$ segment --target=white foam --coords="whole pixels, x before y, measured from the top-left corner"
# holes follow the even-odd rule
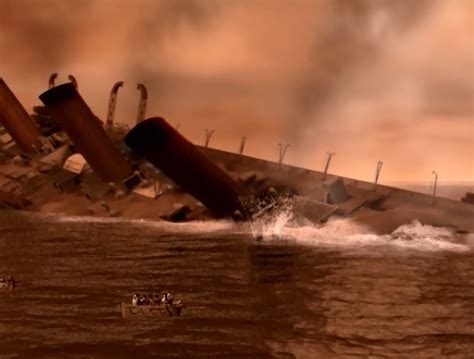
[[[343,248],[392,247],[400,249],[408,249],[422,251],[443,251],[462,252],[474,249],[470,241],[461,241],[452,229],[436,227],[422,224],[416,220],[401,226],[388,235],[378,235],[372,233],[369,227],[349,219],[338,219],[321,226],[313,225],[294,225],[291,213],[283,212],[271,218],[264,220],[259,223],[254,223],[253,230],[254,237],[260,235],[263,241],[271,242],[285,240],[306,245],[333,248]]]
[[[444,251],[461,252],[474,250],[474,240],[468,240],[460,241],[457,235],[449,228],[441,228],[422,224],[416,220],[409,224],[403,225],[388,235],[377,235],[372,233],[369,227],[348,219],[339,219],[331,221],[324,225],[302,224],[295,223],[291,210],[285,210],[274,216],[261,219],[251,224],[247,223],[237,224],[230,220],[194,221],[183,223],[176,223],[139,219],[108,218],[84,216],[76,216],[40,215],[45,219],[62,223],[125,223],[153,228],[166,233],[188,234],[239,235],[252,234],[255,238],[260,237],[264,242],[279,241],[286,241],[306,245],[331,248],[349,249],[375,247],[387,247],[425,251]]]
[[[200,234],[226,232],[233,232],[237,230],[235,222],[228,220],[197,221],[193,221],[180,223],[174,223],[162,220],[134,219],[127,219],[119,217],[103,217],[81,216],[70,216],[62,215],[40,214],[44,219],[58,223],[85,223],[124,224],[137,225],[149,228],[155,228],[158,230],[170,233],[193,233]]]

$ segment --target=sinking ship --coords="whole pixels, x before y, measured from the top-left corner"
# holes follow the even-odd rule
[[[410,191],[378,184],[379,165],[376,177],[372,183],[334,175],[327,173],[329,162],[323,172],[283,164],[285,148],[281,148],[279,161],[274,162],[244,155],[245,137],[241,142],[239,151],[235,153],[209,148],[209,132],[204,147],[191,143],[162,117],[145,117],[148,95],[144,84],[137,85],[141,95],[136,125],[130,129],[127,125],[113,123],[118,91],[124,82],[116,82],[111,89],[107,116],[105,123],[93,113],[79,91],[76,79],[70,75],[70,82],[55,86],[56,73],[49,78],[49,89],[38,96],[44,105],[34,107],[30,116],[4,80],[0,80],[0,208],[72,215],[115,216],[127,218],[159,219],[171,221],[182,221],[231,218],[237,221],[253,221],[283,209],[292,211],[297,219],[319,225],[336,218],[350,218],[376,233],[389,233],[401,225],[416,220],[429,225],[450,227],[459,232],[474,233],[474,196],[470,192],[460,201]]]

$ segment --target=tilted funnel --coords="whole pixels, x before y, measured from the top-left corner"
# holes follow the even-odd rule
[[[190,142],[180,134],[162,118],[154,117],[141,122],[134,127],[126,136],[125,143],[135,154],[144,158],[150,162],[183,189],[201,202],[219,216],[232,216],[237,209],[243,214],[245,214],[240,201],[241,191],[236,182],[225,172],[205,156]]]
[[[39,129],[33,122],[25,109],[4,81],[4,80],[0,78],[0,122],[5,128],[12,138],[25,153],[34,154],[40,147],[40,139],[41,134]]]
[[[116,182],[121,181],[132,175],[132,170],[131,165],[122,154],[107,135],[100,121],[93,113],[71,82],[55,87],[43,93],[39,97],[46,107],[51,116],[68,135],[77,149],[84,157],[93,170],[104,180]]]

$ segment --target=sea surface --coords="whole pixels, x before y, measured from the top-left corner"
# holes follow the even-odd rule
[[[329,223],[323,227],[292,224],[290,215],[284,213],[254,226],[223,221],[176,224],[136,220],[100,219],[2,211],[0,215],[0,273],[13,276],[21,282],[13,293],[0,290],[0,358],[179,358],[474,358],[474,238],[454,233],[449,229],[429,227],[414,221],[391,234],[382,236],[355,233],[349,219],[344,226]],[[120,303],[130,301],[133,293],[157,293],[168,290],[187,305],[181,317],[160,317],[149,319],[125,319],[121,317]]]

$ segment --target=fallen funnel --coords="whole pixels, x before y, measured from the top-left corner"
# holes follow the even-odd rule
[[[122,181],[133,174],[132,168],[120,151],[112,142],[106,133],[99,120],[93,113],[71,82],[51,88],[39,96],[41,100],[45,105],[48,111],[61,128],[67,133],[77,149],[83,156],[95,172],[100,175],[103,180],[117,182]]]
[[[24,152],[32,154],[36,152],[36,150],[40,148],[40,132],[36,125],[33,122],[25,109],[4,81],[4,80],[0,78],[0,122],[13,139]]]
[[[162,118],[154,117],[141,122],[134,127],[127,135],[124,142],[135,154],[149,161],[184,190],[200,201],[216,215],[220,217],[232,216],[238,210],[244,214],[240,200],[241,192],[236,182],[226,173],[214,163],[206,157],[190,142],[181,135]]]

